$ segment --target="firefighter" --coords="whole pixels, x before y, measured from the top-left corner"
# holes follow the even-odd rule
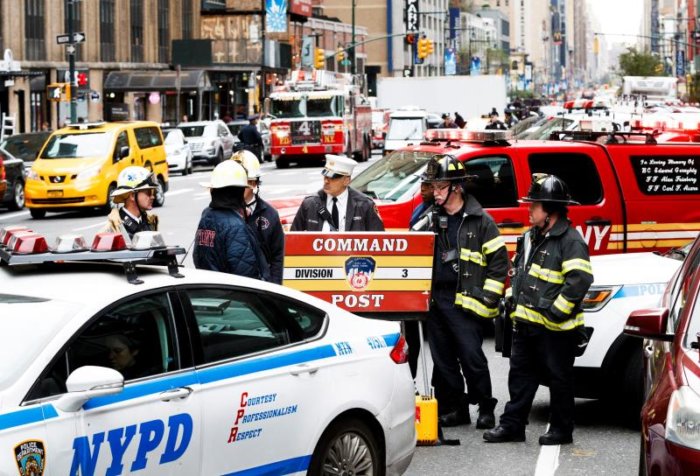
[[[550,391],[550,418],[548,431],[539,438],[539,445],[556,445],[572,443],[574,424],[574,399],[573,368],[578,346],[587,342],[583,327],[584,319],[581,303],[593,280],[587,245],[567,217],[567,204],[578,204],[571,199],[566,184],[555,175],[535,174],[528,195],[521,200],[530,203],[529,212],[532,228],[519,239],[512,271],[512,311],[510,315],[514,322],[513,337],[508,381],[510,400],[506,405],[498,427],[484,433],[483,438],[488,442],[524,441],[529,412],[541,379],[548,380]]]
[[[384,231],[384,226],[379,214],[375,203],[368,197],[350,187],[351,176],[357,162],[347,157],[327,154],[325,167],[322,172],[324,178],[323,187],[317,194],[306,197],[298,210],[291,227],[291,231],[338,231],[342,232],[359,231]]]
[[[428,322],[428,337],[433,359],[441,379],[439,401],[440,423],[446,427],[470,423],[469,404],[479,404],[478,429],[494,428],[495,423],[494,410],[497,400],[493,398],[488,362],[482,349],[484,326],[497,315],[498,302],[503,292],[508,268],[508,258],[505,244],[492,217],[484,211],[476,199],[464,191],[463,185],[467,178],[465,166],[451,155],[437,155],[429,161],[424,182],[432,184],[435,205],[438,209],[432,225],[436,235],[431,307]],[[463,394],[466,380],[468,395]]]
[[[152,173],[144,167],[136,166],[130,166],[123,169],[118,176],[116,189],[111,194],[112,202],[116,205],[120,203],[124,206],[112,210],[109,215],[107,224],[103,231],[122,233],[127,239],[132,239],[135,233],[142,231],[158,231],[158,215],[148,213],[153,207],[153,203],[156,191],[157,185]]]
[[[247,150],[242,150],[235,153],[232,158],[241,164],[246,169],[248,178],[248,188],[244,188],[244,198],[246,205],[246,221],[256,234],[259,244],[268,264],[271,282],[281,285],[283,280],[284,234],[278,212],[264,200],[260,197],[261,173],[260,163],[253,153]]]

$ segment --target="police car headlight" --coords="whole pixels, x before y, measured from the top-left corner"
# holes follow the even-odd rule
[[[582,310],[589,312],[595,312],[601,310],[615,295],[622,286],[593,286],[588,291],[581,305]]]
[[[669,401],[666,423],[666,440],[673,443],[696,450],[700,450],[700,396],[687,386],[683,386],[673,392]]]
[[[101,164],[86,168],[77,174],[76,180],[85,180],[90,179],[98,175],[99,175],[101,168]]]

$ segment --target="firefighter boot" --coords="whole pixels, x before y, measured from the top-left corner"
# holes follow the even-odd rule
[[[476,427],[478,429],[490,429],[494,428],[495,424],[495,419],[494,410],[498,399],[490,398],[486,399],[479,404],[479,409],[477,422]]]
[[[444,427],[453,427],[455,426],[471,424],[471,420],[469,412],[469,400],[468,395],[464,394],[457,399],[452,407],[452,411],[442,414],[439,418],[440,425]]]

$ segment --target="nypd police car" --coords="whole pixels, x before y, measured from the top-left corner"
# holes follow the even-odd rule
[[[51,250],[43,236],[11,226],[0,235],[0,395],[0,474],[88,475],[107,474],[296,474],[400,474],[408,467],[415,448],[415,396],[407,361],[407,346],[397,323],[363,319],[298,291],[235,276],[177,267],[176,258],[184,249],[152,245],[155,233],[138,234],[127,250],[120,235],[98,234],[90,247],[79,237],[62,237]]]

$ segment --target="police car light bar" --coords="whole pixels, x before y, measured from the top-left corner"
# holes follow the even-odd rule
[[[36,233],[28,231],[18,232],[11,238],[8,248],[13,254],[22,255],[41,253],[46,253],[49,249],[45,237]]]
[[[508,130],[476,130],[454,129],[428,129],[425,133],[425,138],[430,141],[456,141],[467,142],[490,143],[503,143],[512,139],[512,132]]]
[[[19,225],[11,225],[0,229],[0,248],[8,245],[10,240],[15,233],[21,231],[32,231],[28,227]]]
[[[126,250],[127,246],[124,237],[121,233],[106,233],[99,233],[95,235],[91,248],[92,252],[109,252]]]
[[[57,237],[54,248],[51,251],[55,253],[69,253],[87,251],[90,249],[87,244],[83,236],[81,235],[68,234]]]

